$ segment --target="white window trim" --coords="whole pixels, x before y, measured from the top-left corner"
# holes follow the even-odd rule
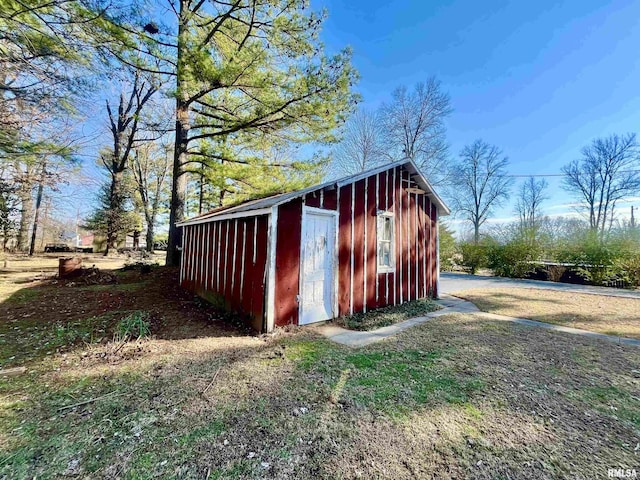
[[[376,264],[378,273],[392,273],[396,271],[395,258],[395,216],[394,212],[386,211],[379,211],[377,214],[376,243]],[[380,265],[380,248],[381,224],[380,219],[382,218],[390,218],[392,221],[390,256],[391,266]]]

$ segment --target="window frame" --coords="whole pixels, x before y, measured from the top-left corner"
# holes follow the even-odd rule
[[[396,269],[395,260],[395,216],[394,212],[388,211],[378,211],[377,216],[376,241],[376,248],[377,252],[376,257],[376,262],[378,273],[394,273]],[[390,265],[382,265],[381,262],[382,258],[381,249],[382,242],[388,242],[390,245]],[[391,222],[391,240],[383,240],[384,219],[388,218]]]

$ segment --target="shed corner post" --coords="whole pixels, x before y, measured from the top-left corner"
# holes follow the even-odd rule
[[[268,232],[267,264],[266,301],[266,332],[271,332],[275,327],[275,281],[276,259],[277,236],[278,226],[278,206],[273,206],[269,215]]]
[[[436,291],[435,297],[438,298],[440,297],[440,246],[439,223],[439,210],[436,208],[435,220],[436,224]]]
[[[183,287],[183,282],[185,278],[185,250],[187,241],[186,236],[188,232],[186,226],[180,226],[179,229],[180,233],[179,238],[179,245],[176,246],[179,250],[179,285]]]

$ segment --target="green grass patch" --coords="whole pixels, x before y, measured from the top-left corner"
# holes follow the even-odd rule
[[[355,351],[339,347],[326,340],[305,341],[293,341],[287,344],[286,355],[287,359],[294,361],[301,370],[311,375],[323,377],[330,386],[329,396],[347,399],[358,407],[386,413],[392,416],[401,415],[421,405],[443,403],[466,403],[473,392],[483,388],[483,383],[476,379],[459,378],[453,370],[445,366],[441,360],[451,357],[454,352],[449,350],[430,351],[385,349],[378,346],[370,350]],[[307,388],[317,388],[314,384]]]
[[[382,307],[365,313],[355,313],[352,315],[341,317],[335,320],[337,324],[349,329],[362,331],[375,329],[394,324],[408,319],[425,315],[442,308],[431,299],[418,299],[418,300],[407,302],[400,305]]]
[[[190,445],[201,440],[209,440],[222,434],[225,430],[225,423],[221,420],[215,419],[203,425],[194,428],[180,437],[179,442],[182,445]]]
[[[150,335],[150,330],[149,313],[145,311],[135,311],[122,318],[118,323],[116,329],[116,336],[119,341],[125,341],[131,339],[139,339]]]
[[[131,292],[136,291],[148,285],[147,281],[143,282],[130,283],[114,284],[104,284],[84,286],[78,288],[83,291],[95,291],[99,292],[103,291],[116,292]]]
[[[121,312],[110,312],[103,315],[85,318],[64,323],[48,323],[39,318],[30,317],[22,320],[18,323],[0,323],[0,338],[4,341],[0,343],[0,366],[16,365],[45,356],[80,343],[97,343],[106,337],[110,338],[115,315]]]
[[[354,400],[364,406],[392,414],[403,413],[416,406],[444,401],[446,403],[465,403],[473,391],[483,388],[481,382],[458,379],[452,371],[441,366],[438,361],[444,354],[439,351],[427,351],[404,350],[400,351],[383,351],[367,353],[360,353],[347,356],[345,360],[355,368],[352,380],[346,383]]]
[[[26,304],[35,300],[41,295],[41,291],[39,289],[29,288],[25,288],[20,290],[19,290],[9,296],[5,301],[5,302],[16,305],[21,305]]]
[[[312,367],[317,367],[322,364],[321,359],[335,356],[332,354],[340,355],[337,351],[338,347],[331,343],[324,341],[303,340],[299,341],[289,342],[285,343],[286,347],[286,357],[296,362],[298,367],[304,370],[308,370]]]
[[[576,392],[575,396],[600,412],[634,424],[636,428],[640,428],[640,399],[627,391],[614,386],[608,386],[604,387],[598,386],[584,388]]]

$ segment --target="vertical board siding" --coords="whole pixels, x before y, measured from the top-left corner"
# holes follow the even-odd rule
[[[437,214],[435,205],[430,203],[430,247],[431,259],[430,268],[431,272],[430,277],[431,281],[430,284],[433,294],[433,295],[437,295],[436,288],[436,283],[437,273],[436,269],[437,265],[436,256],[436,228]]]
[[[351,195],[352,185],[347,185],[340,188],[340,193],[338,236],[338,306],[339,316],[350,314],[351,257],[351,244],[352,240],[351,233]]]
[[[374,248],[375,250],[373,256],[376,269],[376,277],[377,285],[375,306],[383,306],[388,304],[387,284],[389,276],[389,273],[378,273],[377,254],[377,243],[374,238]],[[382,172],[378,175],[377,186],[377,197],[374,212],[375,214],[378,210],[387,211],[387,205],[386,198],[388,189],[386,184],[387,180],[387,172]],[[377,216],[375,219],[375,230],[377,233]]]
[[[367,206],[365,214],[365,221],[367,234],[365,246],[367,271],[366,272],[366,294],[365,305],[369,310],[378,306],[376,301],[377,271],[377,217],[376,212],[377,208],[376,201],[377,196],[376,183],[376,175],[369,177],[367,181]]]
[[[323,203],[321,208],[332,210],[338,210],[338,190],[336,187],[335,189],[329,190],[324,191],[324,196]]]
[[[410,173],[402,167],[395,167],[350,184],[316,191],[277,207],[278,227],[275,233],[274,318],[276,326],[298,323],[300,276],[300,253],[302,208],[306,206],[338,211],[337,290],[338,316],[388,305],[397,304],[436,294],[437,266],[436,256],[437,210],[427,195],[408,192]],[[183,227],[183,259],[180,271],[180,284],[206,298],[222,300],[226,307],[246,314],[252,318],[252,326],[260,331],[265,328],[267,266],[269,220],[267,215],[215,221]],[[377,260],[377,211],[393,212],[395,233],[394,252],[395,269],[390,272],[379,272]]]
[[[226,308],[239,312],[249,318],[252,326],[258,330],[263,328],[268,217],[264,216],[243,218],[235,220],[224,220],[185,226],[184,231],[183,260],[181,266],[181,285],[207,299],[224,304]]]
[[[280,326],[298,323],[298,304],[300,261],[301,226],[302,216],[302,208],[303,204],[301,198],[278,206],[278,225],[276,236],[275,281],[275,303],[274,307],[275,325]]]
[[[364,234],[365,198],[364,194],[365,190],[365,181],[360,181],[355,183],[354,188],[355,193],[353,223],[353,297],[352,299],[354,312],[362,312],[364,309],[364,283],[365,279],[364,274]]]
[[[321,204],[320,193],[319,191],[306,195],[305,200],[305,205],[310,207],[321,208]]]

